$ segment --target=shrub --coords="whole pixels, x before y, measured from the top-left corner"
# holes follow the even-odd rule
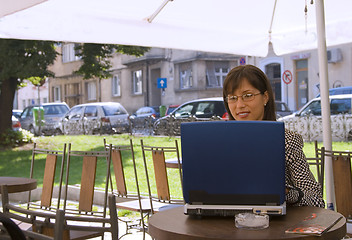
[[[28,131],[23,129],[22,129],[19,131],[15,131],[11,129],[7,129],[4,134],[0,134],[0,146],[4,148],[10,148],[22,145],[27,143],[31,143],[33,141],[34,135]]]

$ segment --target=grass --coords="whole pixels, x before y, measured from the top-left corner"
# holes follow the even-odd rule
[[[62,150],[64,143],[71,143],[71,149],[81,151],[104,151],[103,140],[105,138],[107,143],[115,145],[129,145],[129,139],[132,138],[135,152],[135,156],[139,181],[142,192],[146,193],[147,189],[145,173],[143,163],[140,141],[142,138],[145,145],[156,146],[174,146],[176,138],[180,148],[180,139],[177,137],[153,137],[147,136],[139,137],[123,134],[119,135],[107,135],[101,136],[97,135],[85,136],[64,136],[40,137],[35,140],[38,148],[60,150]],[[33,144],[27,144],[27,145],[8,150],[3,150],[0,154],[0,176],[6,176],[29,177]],[[136,192],[136,188],[135,183],[133,169],[132,157],[123,153],[122,158],[125,171],[125,176],[128,192]],[[170,193],[173,197],[182,198],[182,191],[178,169],[168,169],[167,168],[170,188]],[[80,184],[81,178],[81,162],[75,160],[73,156],[71,159],[70,176],[69,185]],[[45,166],[45,155],[36,158],[36,171],[34,175],[38,182],[38,187],[41,187],[43,180],[43,170]],[[106,173],[105,165],[98,162],[98,166],[96,175],[97,181],[97,187],[104,187],[104,177]],[[166,158],[171,158],[176,157],[176,153],[165,153]],[[151,155],[146,155],[149,162],[151,162]],[[59,184],[58,176],[55,180],[55,185]],[[153,170],[149,168],[150,176]],[[115,180],[113,177],[113,183],[115,186]],[[156,184],[152,180],[150,184]],[[104,161],[103,158],[97,161]]]
[[[140,140],[143,139],[145,145],[173,146],[176,138],[180,146],[180,139],[177,137],[170,137],[132,136],[125,134],[120,135],[111,135],[101,136],[97,135],[87,136],[66,136],[40,137],[35,140],[39,148],[62,150],[63,143],[72,143],[72,150],[91,151],[104,151],[103,138],[106,138],[107,142],[116,145],[128,145],[130,137],[133,140],[139,180],[142,192],[147,192],[146,180],[143,166],[143,162],[140,143]],[[27,144],[27,145],[8,150],[4,150],[0,152],[0,176],[6,176],[29,177],[31,157],[33,144]],[[125,169],[125,175],[128,191],[132,192],[136,192],[136,188],[134,182],[133,166],[131,156],[127,155],[123,155],[123,162]],[[168,169],[170,191],[172,196],[182,198],[182,192],[178,170],[176,169]],[[81,173],[80,162],[73,160],[74,164],[70,171],[74,171],[70,178],[70,185],[80,184]],[[352,150],[352,142],[333,142],[333,150]],[[304,142],[304,150],[307,157],[314,157],[314,142]],[[97,174],[98,186],[103,187],[104,183],[105,169],[98,164]],[[38,162],[36,167],[44,170],[45,160],[44,155]],[[43,173],[38,173],[35,177],[38,181],[38,187],[42,185],[43,177]],[[55,179],[55,183],[59,184],[59,179]],[[175,156],[165,156],[168,158],[177,157]],[[321,142],[317,144],[321,147],[323,145]],[[149,155],[147,161],[152,161]],[[316,172],[312,169],[313,174]]]

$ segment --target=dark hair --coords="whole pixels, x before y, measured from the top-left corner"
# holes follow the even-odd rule
[[[228,73],[224,81],[223,88],[223,94],[224,104],[227,111],[229,115],[229,120],[235,120],[231,113],[227,102],[226,97],[234,92],[240,85],[244,79],[247,79],[250,84],[261,92],[262,94],[267,91],[269,98],[264,110],[264,115],[263,120],[276,121],[275,104],[273,93],[270,82],[264,72],[255,66],[251,65],[242,65],[234,68]]]

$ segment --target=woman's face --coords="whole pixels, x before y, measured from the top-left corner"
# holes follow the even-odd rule
[[[265,106],[269,99],[267,91],[260,95],[260,91],[254,87],[249,83],[247,79],[243,79],[242,83],[239,86],[232,94],[229,94],[229,96],[238,96],[237,101],[233,102],[229,101],[228,104],[231,113],[235,120],[242,121],[246,121],[263,120]],[[251,94],[256,95],[251,97],[248,101],[244,101],[241,96],[246,94]]]

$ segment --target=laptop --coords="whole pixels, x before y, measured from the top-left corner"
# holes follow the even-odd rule
[[[207,122],[193,122],[181,124],[181,141],[183,177],[184,213],[189,215],[206,216],[233,216],[240,212],[251,212],[260,214],[281,215],[286,215],[285,190],[285,162],[284,123],[271,121],[211,121]]]

